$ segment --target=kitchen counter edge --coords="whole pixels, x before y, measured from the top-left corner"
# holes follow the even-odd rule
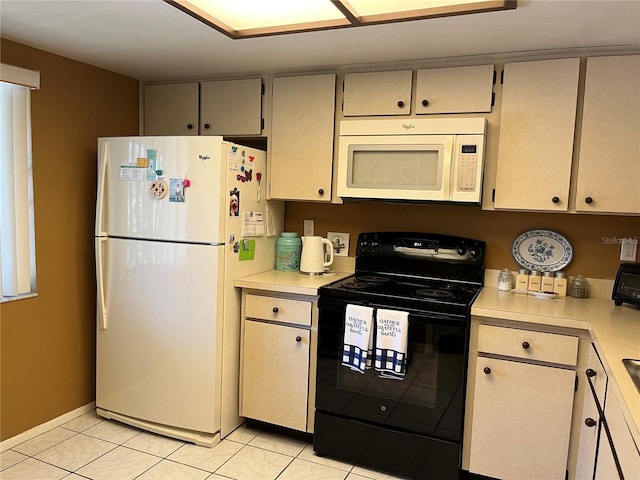
[[[323,286],[345,278],[352,275],[352,273],[346,272],[335,272],[331,271],[322,275],[306,275],[299,272],[290,272],[271,270],[233,280],[235,287],[292,294],[309,295],[317,295],[317,289]]]
[[[623,364],[622,358],[640,359],[640,309],[630,305],[615,306],[612,300],[597,298],[578,299],[569,297],[554,298],[550,299],[502,291],[495,288],[484,287],[472,307],[472,316],[501,319],[543,325],[571,328],[589,331],[603,362],[605,370],[617,392],[616,396],[623,399],[626,407],[624,414],[631,427],[635,424],[635,428],[630,428],[636,445],[640,445],[640,394]]]

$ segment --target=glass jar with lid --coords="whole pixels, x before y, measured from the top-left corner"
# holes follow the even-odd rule
[[[586,278],[581,275],[577,275],[571,279],[569,290],[569,296],[576,298],[586,298],[588,293],[588,286]]]
[[[509,269],[503,269],[498,276],[498,289],[502,291],[509,291],[513,289],[513,275]]]

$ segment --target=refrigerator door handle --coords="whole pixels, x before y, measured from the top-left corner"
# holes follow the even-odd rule
[[[108,240],[104,237],[98,237],[96,240],[96,266],[97,288],[98,297],[97,300],[99,326],[102,330],[106,330],[108,326],[107,312],[106,310],[105,299],[103,267],[103,249],[102,244]]]
[[[105,187],[109,150],[108,141],[103,141],[101,145],[100,163],[98,175],[99,181],[97,194],[96,213],[96,221],[95,232],[96,236],[106,236],[106,232],[103,229],[103,212],[105,192]]]

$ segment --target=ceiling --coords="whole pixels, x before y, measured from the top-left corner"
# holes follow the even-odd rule
[[[274,36],[233,40],[161,0],[0,0],[0,35],[4,38],[123,74],[147,82],[182,81],[291,71],[299,72],[325,69],[343,65],[361,65],[408,62],[445,58],[483,55],[498,56],[508,52],[544,53],[550,50],[565,50],[620,47],[625,50],[640,51],[640,0],[518,0],[518,9],[398,23]]]

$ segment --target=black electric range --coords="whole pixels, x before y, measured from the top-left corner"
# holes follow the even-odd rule
[[[484,277],[485,242],[447,235],[410,232],[374,232],[359,234],[356,250],[356,267],[354,275],[319,289],[318,345],[314,449],[318,454],[330,456],[412,478],[451,479],[460,477],[462,433],[471,305],[481,290]],[[374,309],[397,310],[408,313],[408,331],[406,373],[402,379],[386,379],[373,369],[358,372],[343,365],[343,350],[345,342],[345,315],[348,305],[361,305]]]

